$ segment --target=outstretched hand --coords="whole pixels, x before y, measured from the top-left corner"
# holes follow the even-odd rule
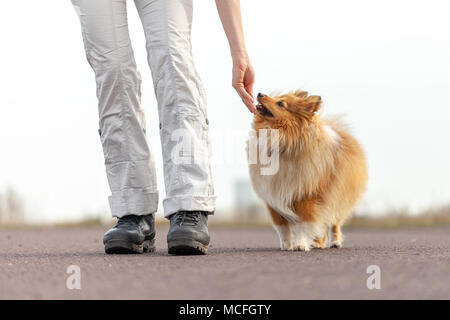
[[[254,79],[255,75],[254,70],[248,58],[249,57],[242,57],[238,58],[233,58],[232,83],[233,88],[236,90],[242,100],[249,110],[250,112],[254,113],[256,112],[256,108],[254,104],[253,91]]]

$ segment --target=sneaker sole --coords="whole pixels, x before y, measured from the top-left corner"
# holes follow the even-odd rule
[[[190,239],[178,239],[174,240],[168,241],[168,253],[175,255],[203,255],[207,254],[208,249],[208,245],[205,245],[197,241]]]
[[[120,240],[111,240],[105,243],[105,253],[110,254],[138,254],[154,252],[155,250],[155,243],[154,245],[155,239],[151,240],[146,240],[141,244],[137,244]]]

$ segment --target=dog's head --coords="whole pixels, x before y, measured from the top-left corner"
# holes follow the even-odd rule
[[[257,97],[257,112],[254,119],[254,125],[255,129],[281,129],[292,126],[300,128],[314,119],[317,112],[320,109],[322,101],[320,96],[309,96],[307,92],[296,90],[298,91],[276,96],[271,96],[259,93]]]

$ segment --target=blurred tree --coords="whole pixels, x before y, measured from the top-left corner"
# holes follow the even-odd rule
[[[22,200],[18,193],[11,187],[8,187],[3,195],[0,192],[0,223],[16,223],[23,222],[24,216],[24,205]]]

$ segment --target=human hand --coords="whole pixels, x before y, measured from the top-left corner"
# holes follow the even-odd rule
[[[233,88],[235,89],[242,100],[249,110],[250,112],[254,113],[256,112],[256,108],[254,104],[253,92],[254,78],[255,77],[254,70],[246,54],[238,54],[233,56],[232,83]]]

